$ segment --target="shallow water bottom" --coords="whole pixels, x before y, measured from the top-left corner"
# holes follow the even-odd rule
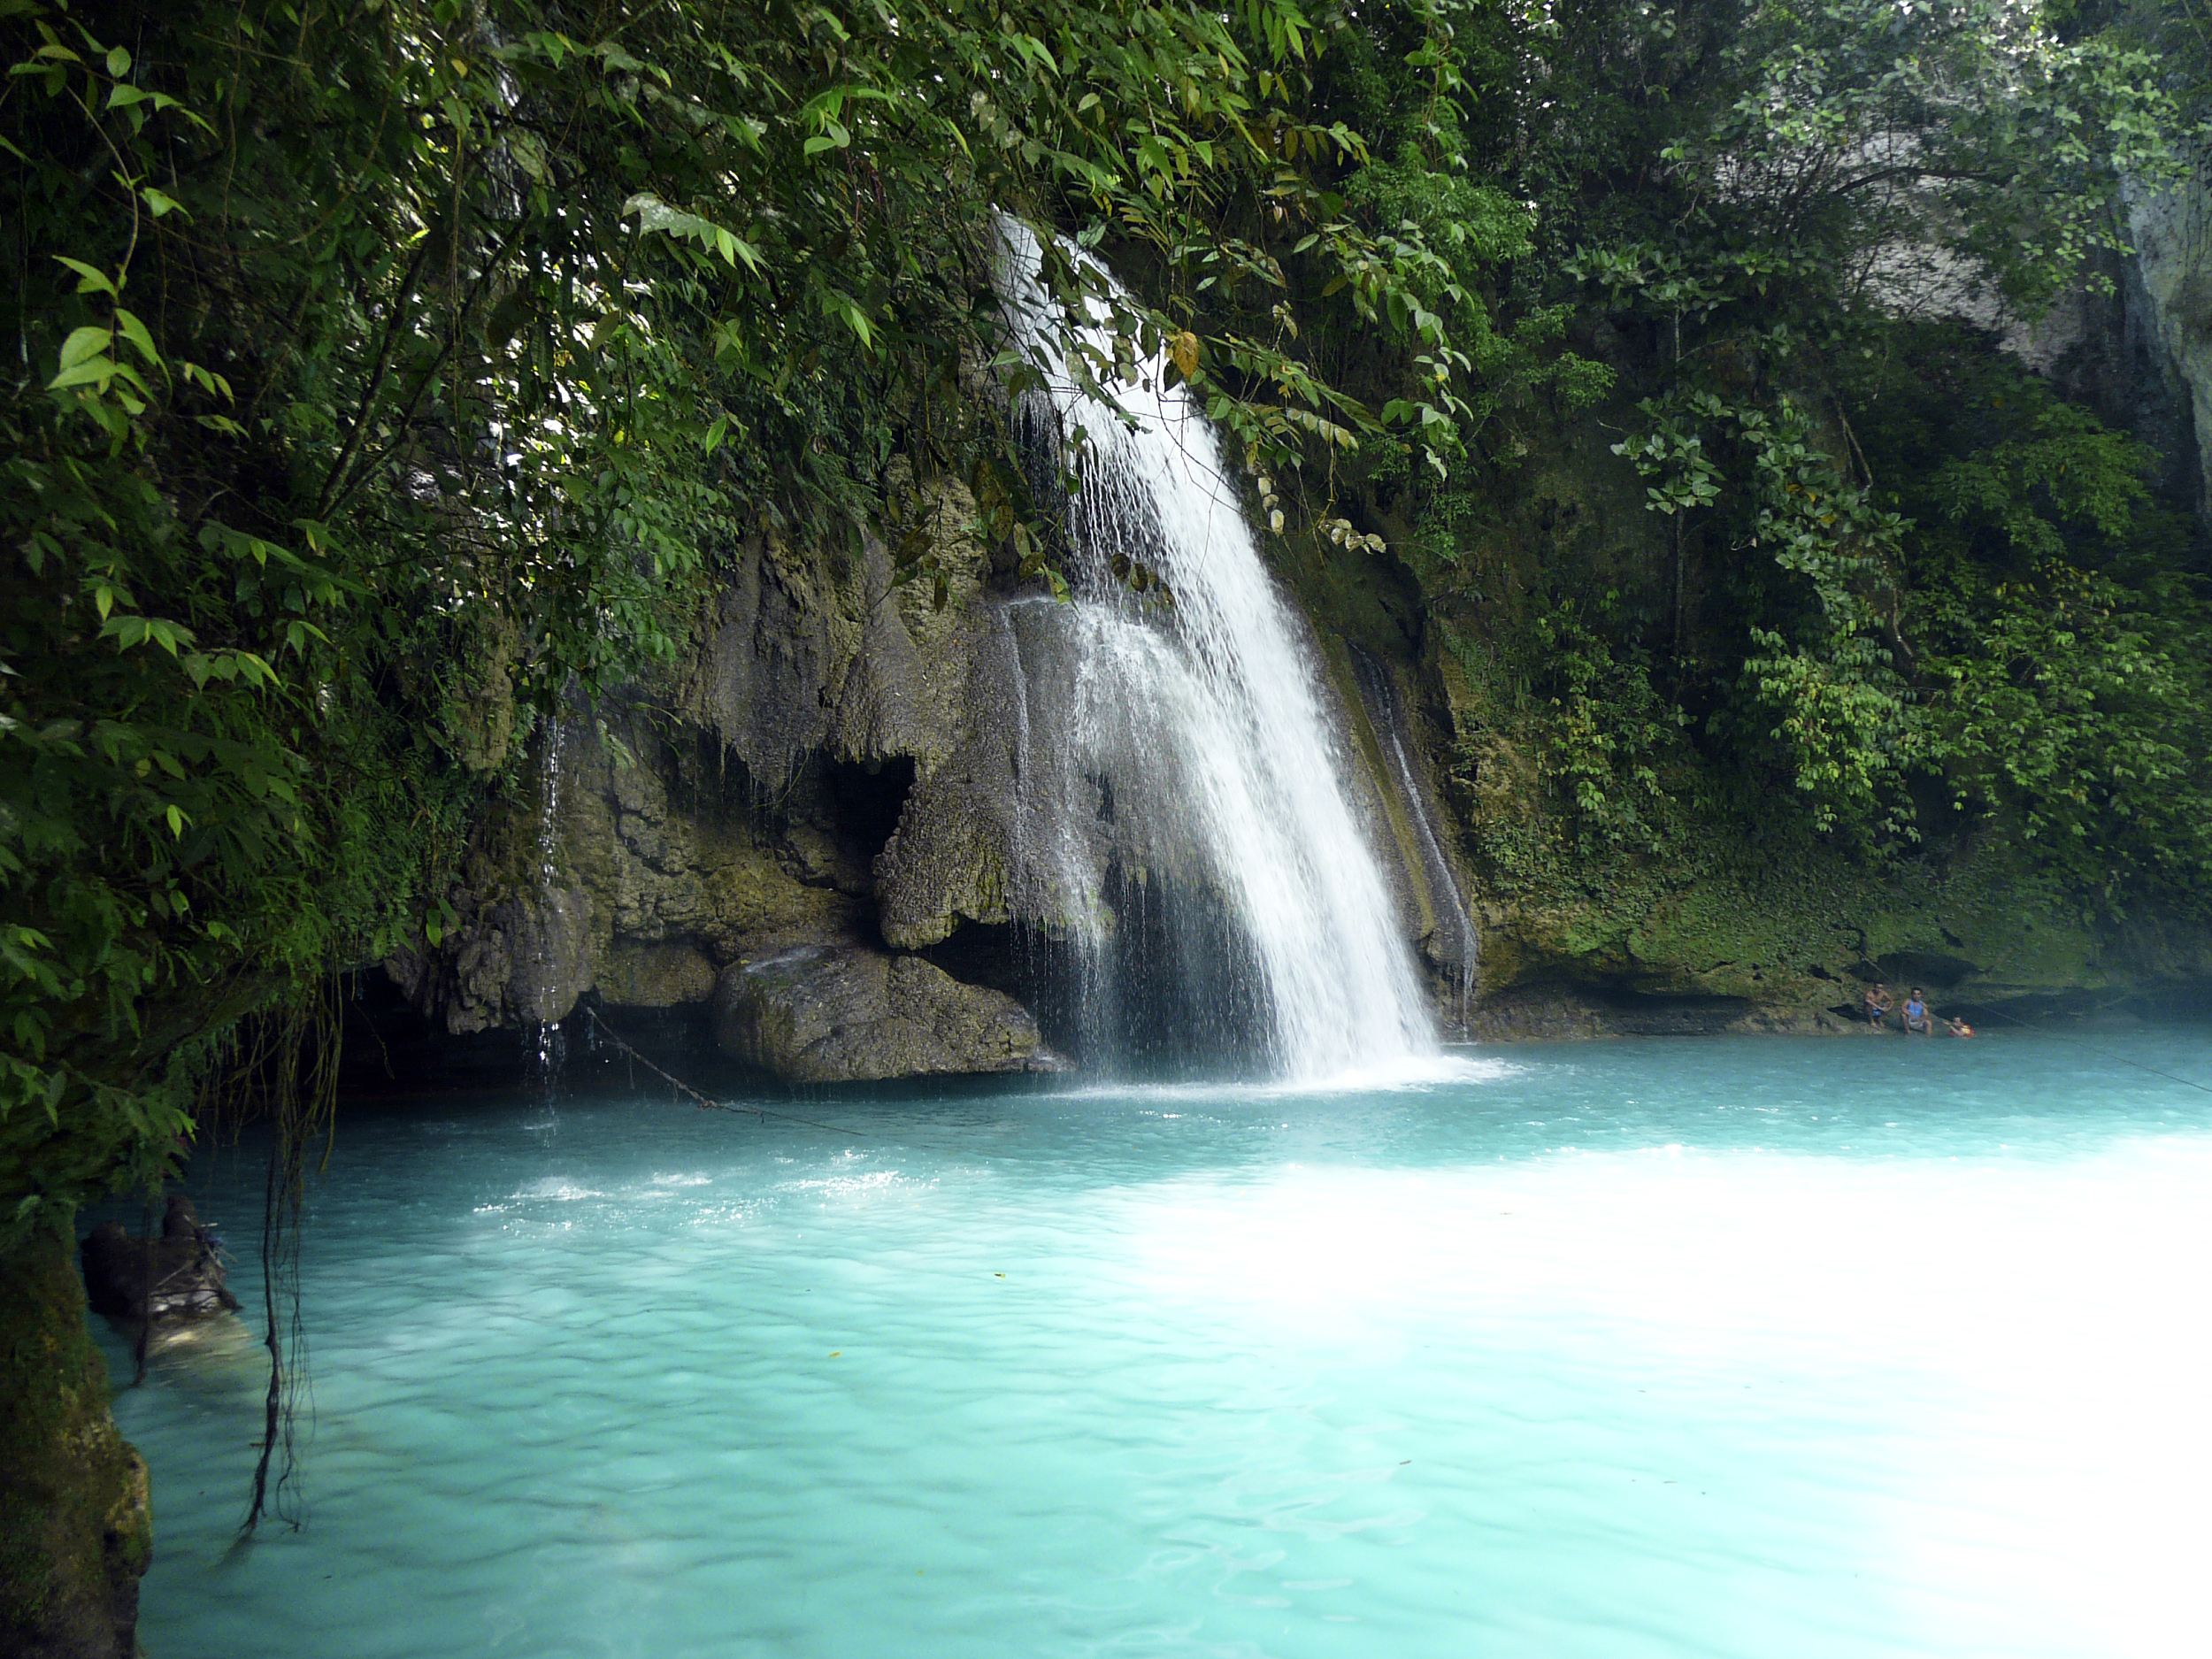
[[[1505,1050],[1421,1087],[1299,1094],[1218,1087],[812,1101],[791,1109],[849,1133],[691,1111],[658,1095],[356,1115],[312,1202],[303,1286],[314,1387],[301,1486],[308,1525],[231,1549],[259,1426],[257,1355],[238,1335],[173,1346],[117,1412],[153,1466],[158,1535],[141,1633],[155,1659],[432,1655],[1133,1655],[1819,1659],[1909,1654],[2099,1659],[2207,1651],[2201,1591],[2212,1451],[2201,1279],[2212,1232],[2212,1095],[2139,1068],[2212,1080],[2212,1041],[2178,1029],[2097,1040],[1653,1041]],[[201,1174],[202,1210],[250,1235],[258,1193],[250,1148]]]

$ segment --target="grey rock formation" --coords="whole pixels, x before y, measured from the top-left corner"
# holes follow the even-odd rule
[[[1434,783],[1423,764],[1420,735],[1395,678],[1382,660],[1355,646],[1349,651],[1357,697],[1352,713],[1355,739],[1379,787],[1374,813],[1399,856],[1390,865],[1402,873],[1401,903],[1406,910],[1405,930],[1417,941],[1423,958],[1451,990],[1451,1015],[1463,1028],[1479,964],[1479,935],[1464,898],[1466,884],[1454,865],[1438,826],[1444,821]]]
[[[1045,1046],[1032,1017],[1018,1002],[999,992],[962,983],[921,957],[893,955],[863,946],[804,947],[724,971],[715,994],[716,1041],[726,1053],[793,1083],[835,1083],[933,1075],[1057,1071],[1064,1064]]]
[[[612,943],[598,968],[596,990],[611,1003],[624,1007],[662,1009],[706,1002],[712,995],[718,974],[712,960],[698,949],[682,943],[634,943],[625,941]]]
[[[572,883],[541,892],[502,884],[461,894],[465,926],[442,951],[424,944],[403,948],[386,962],[387,972],[419,1006],[439,1013],[447,1030],[458,1036],[505,1025],[557,1022],[591,985],[590,895]]]
[[[940,942],[966,920],[1007,921],[1004,874],[1014,781],[1006,710],[1018,676],[966,490],[947,484],[922,495],[917,507],[942,584],[902,580],[885,546],[800,549],[768,533],[727,557],[731,578],[695,627],[693,650],[674,681],[567,721],[557,796],[518,799],[481,831],[450,897],[459,923],[395,954],[387,968],[415,1005],[453,1034],[564,1019],[586,994],[618,1007],[664,1009],[705,1003],[734,983],[757,989],[746,1048],[768,1070],[799,1081],[1010,1069],[1051,1063],[1026,1012],[1003,994],[964,986],[929,963],[883,955],[879,939],[907,949]],[[768,960],[819,964],[810,973],[759,970]]]
[[[945,944],[996,983],[998,970],[966,949],[975,933],[1015,924],[1054,938],[1097,912],[1112,869],[1139,883],[1206,884],[1164,826],[1197,780],[1128,766],[1110,798],[1082,757],[1102,745],[1135,750],[1147,710],[1082,704],[1062,606],[1011,593],[995,576],[965,488],[943,482],[913,495],[906,518],[936,580],[904,580],[883,542],[804,546],[765,530],[720,558],[727,580],[694,624],[690,651],[668,679],[567,718],[557,768],[529,768],[546,800],[521,791],[482,828],[449,895],[456,920],[394,955],[387,968],[416,1007],[452,1034],[564,1020],[586,995],[619,1010],[717,1006],[733,1048],[780,1075],[803,1081],[1022,1068],[1051,1061],[1020,1005],[904,955]],[[1376,817],[1393,796],[1362,768],[1363,804]]]
[[[2130,190],[2127,202],[2130,234],[2137,250],[2129,279],[2139,287],[2138,296],[2171,369],[2186,389],[2199,457],[2199,509],[2212,512],[2212,194],[2199,179],[2170,191]]]
[[[965,735],[971,656],[987,626],[981,601],[989,572],[989,558],[974,534],[974,504],[963,486],[944,483],[929,492],[913,510],[926,527],[929,554],[946,580],[942,604],[929,582],[902,580],[888,549],[872,538],[858,549],[799,552],[772,533],[739,554],[733,576],[700,626],[695,655],[678,692],[677,706],[769,791],[784,791],[818,754],[849,763],[908,758],[926,775],[957,749]]]
[[[966,682],[957,689],[957,703],[964,710],[945,757],[919,774],[897,829],[876,863],[881,933],[895,948],[920,949],[944,941],[964,921],[1002,924],[1015,916],[1009,877],[1015,836],[1023,725],[1023,670],[1001,608],[979,606],[980,626],[966,653]]]

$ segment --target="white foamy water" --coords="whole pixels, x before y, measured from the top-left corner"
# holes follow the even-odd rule
[[[229,1550],[253,1458],[263,1379],[249,1340],[167,1354],[117,1409],[151,1465],[157,1538],[141,1632],[155,1659],[2171,1659],[2201,1651],[2212,1433],[2201,1277],[2212,1252],[2212,1098],[2121,1062],[2212,1080],[2212,1040],[2200,1030],[2100,1040],[2108,1056],[2038,1039],[1654,1041],[1511,1050],[1509,1062],[1426,1087],[1337,1094],[1225,1087],[808,1100],[854,1137],[644,1099],[572,1099],[551,1136],[528,1128],[533,1105],[352,1118],[309,1215],[304,1290],[317,1416],[306,1465],[309,1528]],[[200,1211],[250,1245],[259,1162],[250,1146],[201,1181]]]
[[[1216,947],[1184,940],[1174,953],[1187,957],[1213,949],[1218,974],[1238,980],[1266,1027],[1263,1059],[1277,1075],[1313,1081],[1397,1066],[1437,1049],[1432,1023],[1375,852],[1350,805],[1346,758],[1333,733],[1309,648],[1264,567],[1219,441],[1181,384],[1170,385],[1164,353],[1137,362],[1135,382],[1113,387],[1120,413],[1087,395],[1063,349],[1040,280],[1040,245],[1028,227],[1004,219],[1002,285],[1016,342],[1047,381],[1027,411],[1033,430],[1052,442],[1081,434],[1081,484],[1068,505],[1075,595],[1071,607],[1027,607],[1017,624],[1028,664],[1050,652],[1064,675],[1032,688],[1021,788],[1028,820],[1016,884],[1046,894],[1028,908],[1062,916],[1091,964],[1084,995],[1105,995],[1100,959],[1126,944],[1133,929],[1102,892],[1102,836],[1175,904],[1200,889],[1225,908],[1231,938]],[[1111,567],[1118,557],[1151,568],[1170,586],[1171,606],[1130,593]],[[1114,339],[1101,317],[1079,342],[1112,360]]]

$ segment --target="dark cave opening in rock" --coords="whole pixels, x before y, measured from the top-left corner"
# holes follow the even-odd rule
[[[826,772],[829,797],[834,808],[838,834],[860,856],[863,864],[872,864],[896,829],[916,778],[916,763],[911,756],[895,756],[877,762],[830,761]]]

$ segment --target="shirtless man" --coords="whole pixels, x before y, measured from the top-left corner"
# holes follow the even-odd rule
[[[1866,1018],[1870,1025],[1879,1028],[1885,1025],[1887,1015],[1893,1005],[1892,998],[1884,983],[1877,982],[1865,992],[1863,1000]]]

